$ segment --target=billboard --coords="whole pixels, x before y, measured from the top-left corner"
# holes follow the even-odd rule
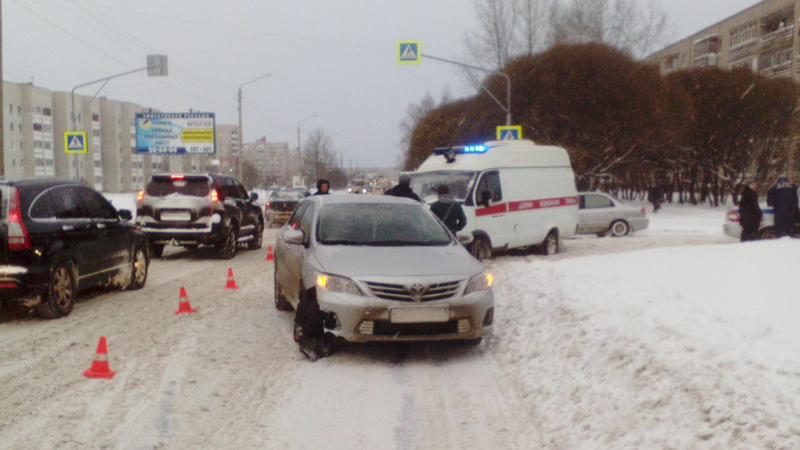
[[[136,153],[153,154],[215,154],[215,117],[214,113],[136,113]]]

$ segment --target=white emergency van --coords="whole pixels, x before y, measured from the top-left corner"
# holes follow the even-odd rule
[[[481,145],[439,148],[412,174],[412,189],[427,203],[436,202],[438,186],[446,184],[458,202],[462,203],[467,219],[467,227],[461,232],[471,232],[474,238],[471,247],[472,254],[480,260],[491,257],[493,252],[516,248],[536,246],[544,254],[551,255],[558,252],[561,240],[575,234],[578,222],[578,199],[574,176],[568,153],[563,148],[537,145],[527,140],[514,141],[492,141]]]

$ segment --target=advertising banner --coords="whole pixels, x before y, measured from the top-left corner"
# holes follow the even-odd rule
[[[137,113],[136,118],[136,153],[153,154],[215,154],[215,117],[214,113]]]

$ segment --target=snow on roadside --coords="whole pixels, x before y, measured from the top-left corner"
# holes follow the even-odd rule
[[[136,193],[120,193],[116,194],[106,193],[102,195],[104,195],[112,204],[117,210],[126,209],[132,212],[134,219],[135,219],[137,210],[136,209]]]
[[[709,449],[800,449],[800,326],[800,299],[789,267],[800,258],[800,242],[784,240],[744,244],[665,248],[557,261],[498,261],[490,264],[499,281],[496,286],[497,312],[496,336],[488,343],[503,368],[506,382],[512,385],[537,416],[548,446],[557,449],[686,448]]]

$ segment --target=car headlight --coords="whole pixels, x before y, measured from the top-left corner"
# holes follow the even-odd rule
[[[473,276],[470,280],[464,295],[468,295],[472,293],[487,290],[491,288],[494,281],[494,277],[491,272],[486,271],[480,274]]]
[[[317,273],[316,282],[317,287],[330,292],[337,293],[341,293],[353,295],[362,296],[363,294],[354,281],[348,278],[339,276],[321,273]]]

